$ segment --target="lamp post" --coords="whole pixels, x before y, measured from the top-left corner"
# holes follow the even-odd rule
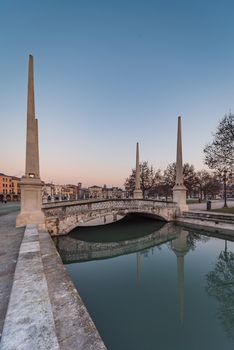
[[[223,177],[222,175],[224,186],[224,206],[222,207],[226,208],[228,207],[227,204],[227,181],[230,177],[231,180],[232,176],[232,172],[231,171],[228,175],[228,171],[229,170],[225,169],[223,171]]]
[[[225,169],[223,173],[224,190],[224,206],[222,207],[226,208],[227,206],[227,185],[226,187],[227,179],[227,170]]]

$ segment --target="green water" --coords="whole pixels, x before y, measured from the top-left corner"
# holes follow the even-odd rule
[[[72,257],[73,261],[79,260],[81,246],[78,242],[81,238],[85,240],[84,234],[87,234],[88,247],[90,251],[96,244],[99,231],[100,237],[100,249],[106,249],[105,253],[113,256],[115,248],[119,252],[118,243],[110,250],[111,241],[116,242],[116,235],[119,230],[121,235],[120,244],[122,248],[123,232],[127,232],[128,239],[133,234],[137,252],[132,252],[133,248],[131,244],[131,253],[110,258],[106,255],[104,259],[94,260],[96,252],[91,257],[92,261],[88,261],[89,252],[86,261],[67,264],[66,267],[108,349],[113,350],[158,350],[234,350],[234,242],[202,235],[200,230],[193,230],[167,224],[163,227],[156,222],[148,219],[130,218],[115,224],[96,228],[80,228],[73,231],[70,237],[63,238],[59,243],[62,257],[66,262],[66,254],[69,254],[69,247],[76,247]],[[148,247],[140,251],[138,241],[144,245],[147,243]],[[139,238],[139,226],[146,240]],[[157,244],[157,234],[165,243]],[[156,242],[155,246],[149,246],[151,237]],[[129,247],[129,241],[124,248],[127,253]],[[106,234],[109,239],[104,239]],[[136,226],[138,230],[136,235]]]

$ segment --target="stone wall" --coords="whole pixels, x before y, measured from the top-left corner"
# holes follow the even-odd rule
[[[88,350],[107,350],[85,306],[66,271],[59,255],[51,238],[47,232],[38,232],[36,225],[28,225],[26,228],[20,250],[16,268],[10,300],[4,325],[0,349],[3,350],[47,350],[69,350],[73,349]]]

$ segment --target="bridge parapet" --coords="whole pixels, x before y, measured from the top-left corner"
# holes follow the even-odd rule
[[[167,221],[172,221],[176,218],[177,208],[176,203],[163,201],[138,199],[113,199],[109,200],[99,200],[79,201],[61,202],[44,204],[43,209],[46,219],[46,226],[51,235],[60,235],[69,233],[70,231],[81,223],[87,222],[96,218],[112,214],[116,215],[121,212],[124,216],[129,213],[139,213]]]

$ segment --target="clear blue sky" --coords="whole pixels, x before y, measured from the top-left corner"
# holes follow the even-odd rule
[[[74,183],[81,181],[85,185],[97,184],[122,185],[135,163],[135,142],[140,141],[140,160],[147,160],[157,168],[165,168],[167,164],[175,160],[177,116],[182,114],[184,159],[199,169],[203,167],[203,147],[208,142],[220,119],[233,108],[234,88],[234,28],[233,23],[234,1],[200,0],[193,1],[185,0],[62,0],[14,0],[0,0],[0,50],[1,54],[0,77],[0,113],[1,129],[0,172],[21,176],[24,171],[25,151],[26,100],[28,54],[33,54],[35,67],[35,81],[36,113],[39,120],[41,171],[42,180],[58,183]]]

